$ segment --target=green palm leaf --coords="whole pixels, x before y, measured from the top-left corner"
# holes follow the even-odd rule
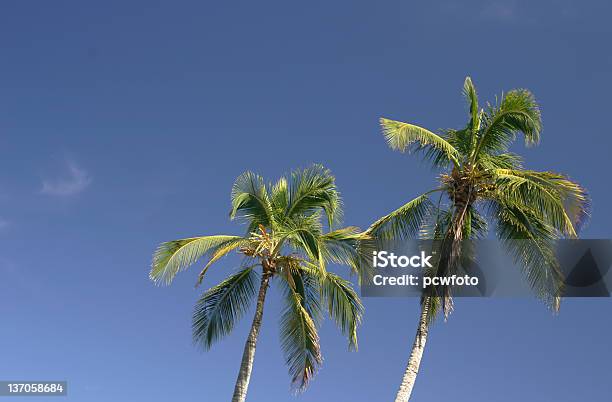
[[[357,339],[357,327],[360,325],[364,309],[358,296],[353,289],[352,283],[334,274],[327,272],[321,279],[321,290],[323,301],[327,306],[330,316],[335,322],[344,335],[348,337],[350,349],[357,350],[358,346]]]
[[[289,191],[288,182],[286,178],[282,176],[275,184],[270,187],[270,198],[273,210],[273,215],[275,220],[284,220],[285,211],[288,209],[289,199]]]
[[[524,170],[495,169],[490,172],[494,175],[495,194],[494,198],[503,198],[506,204],[524,205],[534,210],[544,220],[565,235],[576,238],[575,224],[581,220],[581,211],[585,211],[588,199],[583,189],[578,185],[568,180],[564,176],[550,172],[539,172]],[[568,211],[573,211],[571,217]]]
[[[383,118],[381,118],[380,122],[382,129],[384,135],[390,148],[402,152],[408,151],[412,148],[417,151],[425,149],[426,150],[432,148],[439,152],[439,158],[443,157],[447,160],[452,162],[456,165],[459,165],[457,150],[446,140],[440,136],[424,128],[411,124]]]
[[[557,237],[555,229],[546,223],[527,208],[516,206],[509,206],[493,202],[491,206],[497,221],[497,234],[510,254],[514,257],[516,263],[520,263],[528,283],[534,291],[536,295],[554,309],[558,309],[560,292],[563,284],[563,278],[560,272],[555,254],[555,248]]]
[[[356,227],[347,227],[323,234],[320,238],[321,242],[319,247],[324,260],[351,267],[354,273],[360,273],[368,266],[367,261],[371,256],[374,249],[373,239]]]
[[[473,133],[469,125],[464,129],[459,130],[449,129],[443,130],[444,138],[457,150],[460,160],[470,153],[473,146],[472,142],[473,140]],[[445,168],[449,166],[448,160],[443,153],[432,147],[426,152],[426,159],[430,160],[434,167],[438,167]]]
[[[303,390],[308,384],[315,374],[322,362],[322,358],[320,349],[319,338],[314,320],[306,307],[305,296],[299,293],[290,286],[285,286],[285,307],[281,317],[280,326],[281,345],[289,371],[292,377],[292,383],[296,386],[298,390]]]
[[[249,231],[253,231],[260,225],[266,227],[270,225],[273,219],[273,213],[268,194],[263,178],[251,172],[246,172],[237,178],[232,188],[231,197],[232,207],[230,213],[230,218],[239,217],[246,220],[249,224]]]
[[[380,239],[386,239],[415,238],[426,218],[436,209],[426,193],[405,204],[401,207],[373,223],[366,232]]]
[[[198,280],[196,286],[200,285],[206,273],[211,266],[213,264],[221,258],[233,251],[241,247],[249,247],[253,248],[257,246],[254,244],[252,239],[244,238],[236,238],[238,239],[228,241],[223,243],[211,250],[211,255],[210,259],[201,271],[198,276]]]
[[[468,102],[470,119],[467,128],[469,148],[472,149],[475,144],[477,134],[480,128],[481,121],[481,117],[479,113],[479,109],[478,98],[475,86],[474,86],[470,77],[468,75],[464,82],[463,94]]]
[[[316,164],[309,168],[292,172],[288,188],[287,205],[285,216],[291,218],[301,215],[308,215],[314,212],[322,209],[327,216],[328,224],[330,228],[341,218],[342,212],[341,200],[339,194],[336,189],[335,180],[333,176],[329,170],[320,165]]]
[[[206,236],[182,239],[162,243],[157,249],[154,254],[149,278],[157,284],[170,284],[178,272],[183,270],[192,265],[199,259],[214,249],[243,238],[237,236],[217,235],[215,236]]]
[[[231,332],[235,324],[248,309],[256,293],[256,286],[259,276],[252,265],[241,270],[214,287],[205,292],[195,305],[192,322],[193,340],[207,349],[215,342]]]
[[[523,163],[523,159],[518,155],[510,152],[493,155],[481,154],[477,162],[477,166],[483,170],[491,170],[502,169],[517,170],[522,168]]]
[[[471,161],[476,161],[481,153],[492,154],[506,152],[511,143],[516,139],[516,133],[523,133],[526,145],[534,145],[539,143],[542,125],[539,107],[533,95],[528,90],[521,89],[508,92],[502,99],[499,106],[490,106],[483,116],[483,122],[477,145]]]
[[[311,260],[316,261],[320,261],[320,254],[319,239],[322,234],[322,226],[320,220],[320,214],[314,213],[313,215],[307,216],[296,217],[285,222],[283,226],[277,230],[277,235],[286,240],[292,245],[295,250],[304,255]]]

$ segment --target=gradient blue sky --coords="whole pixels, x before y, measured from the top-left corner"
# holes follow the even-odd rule
[[[593,198],[593,216],[583,235],[592,238],[610,238],[612,190],[609,185],[611,72],[609,1],[357,1],[260,2],[142,1],[3,1],[0,15],[0,379],[68,379],[71,401],[225,401],[231,394],[250,318],[207,354],[196,349],[190,340],[190,314],[199,292],[193,289],[197,269],[182,274],[171,288],[155,288],[147,279],[150,255],[159,241],[202,234],[240,233],[245,229],[227,219],[231,183],[243,170],[252,169],[271,179],[290,169],[319,161],[333,170],[346,203],[346,223],[364,226],[430,186],[435,175],[416,158],[388,151],[376,123],[379,116],[412,121],[434,129],[464,125],[466,111],[460,93],[464,75],[472,75],[483,100],[514,87],[530,87],[542,104],[544,123],[542,146],[524,151],[529,168],[563,171],[587,186]],[[479,300],[459,300],[449,322],[434,325],[414,394],[417,401],[602,401],[610,399],[611,299],[565,301],[559,316],[553,316],[536,300]],[[249,393],[249,401],[388,401],[393,397],[407,359],[418,314],[416,299],[367,299],[359,353],[347,353],[346,344],[329,321],[321,331],[325,364],[308,391],[296,399],[289,394],[289,380],[278,345],[279,293],[271,291]],[[213,284],[233,269],[237,262],[229,257],[211,271],[205,285]]]

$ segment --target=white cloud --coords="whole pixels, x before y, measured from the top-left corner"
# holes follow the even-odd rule
[[[61,177],[56,179],[44,179],[42,183],[41,193],[56,196],[70,196],[75,195],[85,190],[91,183],[92,179],[88,172],[80,167],[75,162],[67,162],[67,175]]]
[[[5,230],[6,229],[10,226],[10,222],[5,219],[1,217],[0,218],[0,232]]]

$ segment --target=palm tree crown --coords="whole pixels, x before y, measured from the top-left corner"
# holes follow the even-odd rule
[[[521,156],[509,151],[518,134],[522,134],[527,146],[539,144],[542,126],[540,110],[533,95],[526,89],[513,90],[501,96],[496,103],[480,108],[476,91],[471,79],[466,77],[463,92],[468,104],[468,122],[464,128],[443,130],[437,134],[417,125],[381,118],[382,133],[393,150],[422,152],[434,167],[442,169],[436,188],[415,198],[390,214],[381,218],[370,227],[369,232],[383,238],[411,237],[440,238],[458,240],[485,236],[489,222],[494,224],[497,236],[523,265],[529,282],[539,295],[546,299],[552,281],[559,281],[552,255],[552,245],[555,240],[565,237],[576,237],[578,229],[588,213],[588,198],[584,188],[563,175],[549,171],[542,172],[524,169]],[[429,197],[436,192],[442,193],[435,201]],[[530,241],[513,243],[512,239],[525,239]],[[556,300],[549,300],[556,305]]]
[[[282,348],[294,385],[302,390],[315,373],[322,361],[317,330],[325,310],[348,338],[350,348],[357,349],[357,328],[361,320],[363,307],[350,282],[326,270],[328,262],[347,265],[356,271],[360,266],[359,242],[364,236],[357,227],[334,228],[342,214],[341,199],[331,173],[318,164],[306,169],[296,171],[272,184],[266,184],[263,178],[251,172],[244,173],[235,181],[231,193],[231,219],[238,219],[249,225],[244,236],[223,235],[203,236],[172,241],[161,244],[154,255],[150,278],[158,284],[169,284],[178,272],[187,268],[203,257],[209,258],[198,278],[199,284],[211,265],[232,251],[237,251],[245,257],[242,267],[219,284],[206,291],[197,302],[194,310],[192,327],[194,340],[206,348],[230,332],[257,296],[257,283],[260,282],[257,311],[251,335],[245,347],[245,357],[250,352],[251,366],[268,281],[274,278],[283,291],[284,307],[280,322]],[[247,373],[240,387],[246,388],[251,371]],[[235,392],[246,394],[246,389]]]

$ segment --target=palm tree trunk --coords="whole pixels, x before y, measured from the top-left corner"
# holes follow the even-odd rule
[[[244,349],[238,377],[236,381],[233,395],[232,402],[244,402],[246,398],[248,387],[253,366],[257,340],[262,320],[265,298],[271,273],[264,269],[262,276],[256,307],[255,314],[250,331]]]
[[[407,402],[410,397],[416,380],[428,335],[428,314],[430,303],[430,296],[427,296],[422,303],[421,312],[419,323],[409,359],[403,378],[395,399],[395,402]]]

